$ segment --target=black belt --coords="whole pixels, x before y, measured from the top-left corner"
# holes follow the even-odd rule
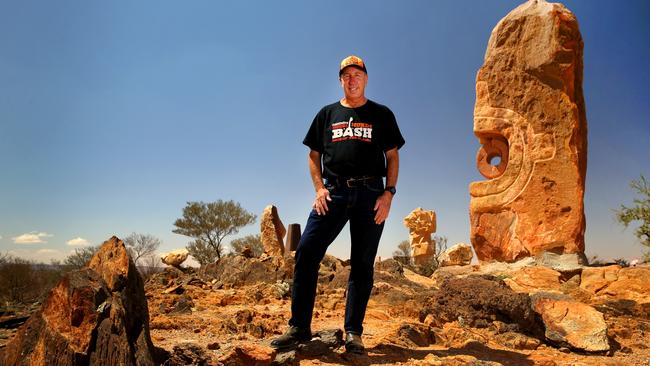
[[[366,186],[367,184],[379,181],[383,183],[382,177],[370,176],[363,176],[361,177],[331,177],[325,178],[327,183],[333,185],[337,187],[343,187],[354,188]]]

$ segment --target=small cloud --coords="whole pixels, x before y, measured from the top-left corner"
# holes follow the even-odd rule
[[[34,261],[38,263],[48,263],[55,260],[63,261],[67,255],[60,250],[50,249],[49,248],[36,250],[32,249],[19,249],[11,250],[7,253],[15,257]]]
[[[89,241],[83,238],[79,237],[67,241],[67,245],[72,246],[86,246],[90,244]]]
[[[31,244],[48,243],[43,238],[51,237],[54,235],[43,232],[38,232],[35,231],[28,233],[12,238],[15,244]]]

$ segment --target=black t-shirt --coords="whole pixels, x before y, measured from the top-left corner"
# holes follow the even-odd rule
[[[396,148],[401,148],[405,142],[400,132],[394,115],[390,109],[383,105],[368,100],[363,106],[355,108],[348,108],[337,102],[323,107],[318,113],[314,119],[303,143],[311,149],[321,153],[323,166],[322,177],[350,177],[373,176],[386,176],[386,166],[384,152]]]

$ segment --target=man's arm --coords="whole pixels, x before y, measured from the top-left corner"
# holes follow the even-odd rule
[[[325,215],[328,209],[326,201],[332,201],[328,191],[325,187],[322,180],[321,165],[321,153],[312,149],[309,154],[309,169],[313,184],[316,191],[316,197],[313,204],[313,207],[319,215]]]
[[[396,186],[398,177],[399,165],[399,155],[397,147],[385,152],[387,167],[386,186]],[[376,224],[380,224],[384,222],[388,216],[393,197],[392,193],[385,191],[377,200],[374,209],[376,211],[375,220]]]

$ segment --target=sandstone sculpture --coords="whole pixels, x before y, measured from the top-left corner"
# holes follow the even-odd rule
[[[70,272],[52,289],[40,310],[33,314],[19,330],[17,335],[7,346],[0,364],[13,365],[158,365],[154,358],[155,350],[149,335],[149,314],[142,280],[122,241],[115,236],[104,243],[85,268]]]
[[[273,257],[282,257],[284,253],[284,244],[283,239],[286,233],[286,230],[278,215],[276,206],[268,205],[264,210],[261,220],[261,241],[263,245],[265,253]]]
[[[183,248],[184,249],[178,249],[162,255],[161,259],[163,263],[178,268],[187,258],[189,254],[188,250]]]
[[[472,250],[470,244],[461,243],[457,243],[457,244],[448,249],[444,251],[440,257],[439,261],[441,267],[456,265],[469,265],[473,256]]]
[[[420,206],[403,219],[404,224],[409,230],[409,235],[410,245],[412,249],[412,256],[416,264],[425,264],[434,256],[436,251],[435,244],[431,238],[431,234],[436,231],[436,215],[434,211],[425,211]]]
[[[587,158],[587,126],[582,88],[582,63],[583,43],[575,16],[561,4],[537,0],[531,0],[519,6],[498,23],[492,32],[483,64],[477,75],[476,88],[477,95],[474,113],[474,132],[482,145],[477,154],[478,171],[488,180],[470,183],[470,213],[471,241],[479,261],[497,260],[509,262],[546,252],[583,254],[585,222],[583,200]]]

